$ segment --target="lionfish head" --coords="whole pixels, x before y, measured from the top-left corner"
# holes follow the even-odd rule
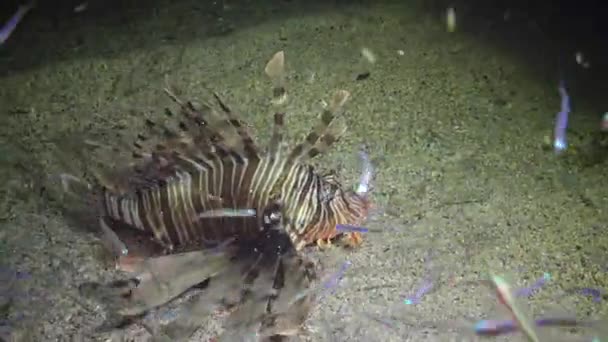
[[[339,235],[344,235],[348,245],[355,246],[359,245],[362,240],[359,232],[348,232],[344,233],[337,230],[338,225],[358,226],[364,223],[367,217],[370,204],[367,194],[345,189],[336,182],[332,180],[323,182],[322,190],[314,208],[310,208],[309,212],[315,215],[301,215],[299,219],[294,220],[295,230],[303,233],[295,240],[296,249],[300,249],[304,246],[312,243],[323,244]]]
[[[374,169],[369,157],[365,151],[361,150],[359,154],[363,165],[361,176],[355,190],[346,189],[332,176],[323,177],[322,198],[321,204],[328,214],[322,224],[320,239],[331,239],[338,235],[345,235],[350,246],[359,245],[362,241],[360,233],[356,231],[348,232],[341,232],[336,228],[341,225],[358,227],[366,221],[371,204],[369,194],[371,179],[374,173]]]

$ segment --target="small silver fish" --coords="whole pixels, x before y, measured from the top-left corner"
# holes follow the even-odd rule
[[[198,215],[199,218],[211,218],[232,217],[251,217],[256,216],[256,209],[242,209],[222,208],[219,209],[214,209],[206,211]]]

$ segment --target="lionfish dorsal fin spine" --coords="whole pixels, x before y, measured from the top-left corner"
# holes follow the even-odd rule
[[[180,100],[170,89],[165,88],[165,91],[172,100],[180,106],[182,115],[198,124],[201,134],[213,143],[222,144],[225,148],[239,152],[248,158],[259,158],[259,151],[253,139],[239,118],[223,101],[217,93],[213,92],[213,97],[218,106],[207,103],[203,104],[200,108],[196,108],[193,103]],[[215,108],[219,107],[220,114]]]
[[[273,157],[277,157],[277,154],[281,152],[281,150],[284,146],[284,142],[283,138],[284,138],[285,129],[284,120],[285,114],[281,112],[276,112],[274,115],[272,135],[270,141],[268,148],[268,156],[272,158]]]
[[[285,72],[285,55],[283,51],[279,51],[273,55],[266,65],[264,70],[266,75],[268,76],[272,83],[272,93],[273,97],[271,101],[274,105],[282,105],[286,103],[287,99],[287,94],[285,84],[286,73]]]
[[[218,115],[211,105],[204,103],[197,107],[193,102],[181,100],[171,89],[165,87],[164,91],[171,100],[179,106],[180,113],[188,122],[188,124],[185,123],[181,126],[190,131],[196,131],[196,133],[192,133],[193,141],[205,144],[211,142],[220,142],[225,140],[224,133],[219,124],[221,121],[218,117]]]
[[[225,104],[217,93],[213,93],[214,97],[216,101],[219,105],[223,112],[227,123],[234,129],[241,140],[242,148],[245,153],[248,157],[259,157],[259,152],[255,142],[242,122],[234,112]]]
[[[328,128],[326,132],[318,139],[312,147],[308,150],[306,158],[311,159],[317,156],[326,152],[345,132],[347,128],[343,122],[338,122],[334,121]]]
[[[200,172],[204,170],[221,168],[209,174],[215,176],[212,182],[216,188],[212,191],[222,193],[222,158],[231,158],[240,162],[246,159],[258,159],[257,149],[252,139],[236,116],[215,94],[215,98],[222,110],[215,110],[212,106],[204,104],[198,108],[191,102],[182,101],[169,89],[164,90],[172,100],[179,105],[182,120],[176,121],[177,116],[169,109],[165,109],[165,114],[169,119],[167,123],[159,123],[149,118],[145,120],[145,132],[138,134],[131,146],[131,157],[133,161],[130,166],[131,172],[127,170],[126,189],[119,183],[107,181],[113,177],[96,177],[110,190],[115,193],[138,189],[165,182],[170,177],[181,171],[194,172]],[[207,166],[201,165],[201,160],[207,160]],[[234,165],[233,170],[239,169]],[[100,143],[94,146],[99,147]]]
[[[334,120],[339,111],[340,112],[350,96],[349,92],[345,90],[339,90],[334,95],[330,103],[324,108],[318,123],[306,137],[303,142],[295,146],[288,157],[288,160],[298,163],[302,163],[307,159],[315,156],[326,151],[340,136],[345,130],[345,126],[341,124],[334,125]]]

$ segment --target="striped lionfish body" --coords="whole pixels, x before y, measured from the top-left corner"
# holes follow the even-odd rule
[[[134,144],[136,161],[118,177],[103,182],[101,211],[105,224],[123,223],[153,235],[156,240],[169,250],[211,242],[220,242],[232,238],[239,240],[255,239],[273,217],[265,215],[272,206],[280,206],[285,231],[298,251],[309,243],[327,241],[337,235],[336,224],[360,224],[367,214],[368,202],[366,195],[343,189],[331,176],[319,175],[306,161],[324,152],[337,140],[344,129],[335,123],[334,119],[348,99],[349,92],[338,91],[323,111],[319,123],[303,141],[290,150],[284,140],[284,113],[274,114],[274,125],[269,147],[263,151],[257,146],[240,119],[214,94],[214,104],[197,105],[180,100],[170,89],[164,90],[179,107],[179,115],[167,110],[167,114],[177,123],[174,129],[148,121],[149,132],[139,135]],[[361,242],[358,233],[348,233],[353,245]],[[282,66],[283,55],[281,51],[274,58],[280,57]],[[153,140],[153,136],[162,136],[160,141]]]

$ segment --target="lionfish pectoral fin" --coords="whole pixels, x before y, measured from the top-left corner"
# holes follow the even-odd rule
[[[251,258],[249,254],[244,256],[237,254],[232,267],[228,268],[225,272],[211,279],[204,290],[199,294],[195,300],[187,303],[183,309],[178,313],[178,317],[164,327],[162,333],[174,339],[182,339],[191,336],[209,316],[215,312],[224,308],[233,308],[238,305],[244,293],[249,293],[249,285],[246,278],[256,269],[258,264],[262,260],[259,258]]]
[[[104,305],[109,312],[113,313],[117,313],[129,304],[129,298],[133,290],[137,288],[139,280],[135,278],[129,278],[129,279],[114,281],[106,284],[102,284],[94,282],[88,282],[80,284],[79,288],[79,292],[82,297],[94,300]],[[143,311],[135,312],[135,314],[144,312]],[[119,315],[120,317],[124,317],[124,315]]]
[[[309,133],[303,142],[299,144],[293,149],[288,157],[290,161],[298,162],[302,162],[306,159],[312,158],[326,151],[346,130],[346,125],[342,122],[334,122],[336,115],[340,112],[350,96],[349,92],[345,90],[339,90],[333,95],[331,102],[324,108],[319,122],[315,128]]]
[[[296,254],[291,254],[282,258],[281,271],[277,276],[282,276],[278,290],[278,294],[270,299],[269,310],[260,324],[259,335],[264,337],[281,336],[293,336],[300,333],[302,325],[305,322],[312,307],[316,296],[312,289],[317,279],[314,265],[311,261],[307,260]]]
[[[185,310],[180,310],[179,317],[163,328],[163,334],[174,339],[190,337],[207,317],[220,305],[234,308],[226,322],[225,333],[218,340],[239,340],[253,333],[270,337],[276,335],[286,336],[296,334],[305,320],[310,309],[313,296],[310,289],[316,277],[313,264],[303,259],[291,249],[287,249],[285,255],[278,255],[273,247],[277,240],[273,238],[261,242],[269,244],[261,248],[246,247],[244,252],[233,254],[236,258],[232,258],[232,264],[226,271],[209,280],[207,286],[194,302]]]
[[[277,259],[276,255],[265,255],[263,259],[272,258],[276,260],[265,260],[261,262],[256,262],[255,273],[250,273],[247,281],[241,285],[242,289],[240,299],[234,310],[230,314],[224,324],[224,333],[217,339],[222,340],[242,340],[252,333],[258,334],[260,329],[261,324],[271,308],[269,303],[277,294],[277,281],[282,281],[283,274],[278,275],[277,272],[283,270],[278,265],[280,257]]]
[[[109,310],[125,317],[141,315],[151,309],[166,303],[192,287],[224,271],[230,263],[229,257],[224,252],[196,251],[187,253],[176,254],[146,259],[139,268],[141,272],[137,277],[126,280],[115,281],[108,284],[86,283],[80,286],[80,293],[86,297],[92,297],[107,305]]]
[[[163,256],[154,258],[150,258],[144,261],[143,271],[139,278],[141,282],[138,286],[136,290],[132,291],[131,296],[135,303],[140,304],[135,307],[137,310],[153,308],[168,302],[192,287],[224,271],[230,263],[230,261],[225,252],[219,251],[212,252],[206,251],[196,251],[192,252]],[[134,314],[128,310],[121,313],[125,314]]]
[[[266,317],[260,327],[259,336],[266,338],[271,338],[271,342],[278,337],[296,336],[300,334],[302,330],[302,325],[307,318],[303,316],[302,312],[307,310],[302,310],[302,308],[294,308],[288,312],[280,313]]]

